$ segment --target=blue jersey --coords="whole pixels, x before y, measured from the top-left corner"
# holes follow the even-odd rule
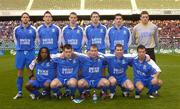
[[[89,51],[92,44],[96,44],[98,49],[98,51],[106,50],[105,49],[106,47],[105,42],[105,38],[107,30],[105,26],[101,24],[100,24],[96,27],[91,24],[90,25],[86,27],[85,31],[85,35],[87,38],[87,50]]]
[[[109,47],[111,51],[111,53],[114,53],[114,51],[116,44],[122,44],[123,46],[124,53],[127,53],[128,49],[129,44],[130,46],[131,40],[130,31],[124,26],[120,26],[122,27],[118,28],[114,26],[112,26],[112,27],[108,29],[107,37],[109,37],[106,39],[109,39],[109,43],[108,41],[110,47]]]
[[[16,48],[16,50],[23,50],[27,51],[30,50],[34,50],[35,46],[36,32],[35,26],[34,28],[32,25],[28,25],[27,27],[23,27],[22,24],[18,26],[16,28],[15,26],[14,33],[14,40]]]
[[[78,57],[76,56],[73,57],[69,59],[63,58],[54,58],[53,60],[57,65],[57,78],[77,78],[78,73],[79,69],[80,62]]]
[[[132,60],[133,59],[127,58],[123,56],[120,58],[119,58],[115,56],[106,56],[105,58],[108,65],[108,70],[109,76],[113,76],[117,78],[119,78],[123,76],[126,76],[126,71],[128,67],[129,63],[130,64]]]
[[[95,80],[101,78],[102,78],[102,71],[103,67],[105,64],[104,58],[103,57],[99,57],[96,59],[91,58],[89,57],[85,57],[81,65],[82,65],[81,69],[82,67],[82,77],[88,80]]]
[[[36,71],[36,79],[41,82],[42,80],[42,82],[48,80],[53,80],[55,76],[56,70],[56,64],[51,60],[45,60],[42,62],[36,63],[36,60],[33,60],[29,67],[32,71],[35,67]]]
[[[70,25],[65,26],[62,30],[62,37],[64,38],[61,38],[65,40],[63,40],[63,44],[71,44],[73,49],[75,50],[73,51],[80,52],[81,52],[81,49],[83,45],[82,41],[83,43],[83,30],[80,26],[76,25],[75,28],[71,28]]]
[[[48,26],[47,26],[44,24],[42,24],[42,25],[38,27],[37,31],[38,31],[39,42],[40,44],[40,48],[43,47],[47,47],[50,51],[50,53],[53,53],[52,51],[57,51],[55,52],[54,53],[57,53],[58,47],[60,43],[60,29],[57,25],[53,24],[52,24]]]
[[[151,76],[153,75],[157,72],[156,71],[150,64],[149,65],[147,61],[140,62],[138,58],[137,58],[133,60],[132,63],[133,71],[134,75],[134,79],[140,79],[145,80],[153,77]]]

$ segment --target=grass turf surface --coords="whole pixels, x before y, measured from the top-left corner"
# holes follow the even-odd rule
[[[16,90],[16,80],[17,70],[15,69],[14,62],[14,56],[8,55],[4,55],[6,56],[0,56],[0,105],[0,109],[50,109],[83,109],[89,108],[100,109],[102,108],[105,109],[118,109],[116,108],[125,109],[139,109],[143,108],[148,109],[179,109],[180,107],[180,92],[179,94],[180,86],[180,78],[179,80],[180,74],[180,55],[157,55],[158,64],[160,67],[162,71],[161,78],[164,82],[163,86],[160,90],[160,97],[159,97],[155,99],[149,99],[145,94],[147,90],[144,90],[143,92],[140,100],[135,100],[133,97],[123,98],[120,93],[120,91],[118,88],[116,97],[112,100],[106,99],[108,100],[98,100],[96,104],[93,103],[92,99],[85,100],[85,101],[80,104],[76,104],[66,98],[61,100],[51,99],[50,101],[48,98],[37,100],[34,101],[30,99],[29,94],[23,87],[23,98],[18,100],[14,100],[12,99],[15,95],[17,91]],[[131,73],[132,69],[130,67],[128,74],[132,79],[132,75]],[[27,82],[27,78],[24,72],[25,80],[23,81]]]

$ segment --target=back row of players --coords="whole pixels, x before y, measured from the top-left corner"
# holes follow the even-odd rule
[[[38,98],[40,94],[37,89],[43,86],[48,93],[51,89],[59,99],[61,97],[61,93],[59,91],[59,87],[64,86],[68,87],[71,91],[71,97],[73,100],[77,85],[79,90],[81,97],[84,98],[85,91],[84,90],[91,87],[96,88],[102,88],[102,96],[103,98],[107,96],[107,89],[110,88],[110,97],[113,98],[115,91],[115,86],[118,84],[127,90],[132,91],[136,86],[136,98],[141,97],[139,95],[143,88],[145,86],[149,88],[149,97],[154,98],[153,93],[159,89],[162,81],[158,79],[159,77],[160,70],[153,61],[151,61],[156,67],[156,71],[152,66],[146,62],[145,57],[146,50],[144,46],[140,45],[137,50],[138,52],[138,58],[124,58],[123,53],[127,53],[129,45],[131,41],[130,32],[126,27],[122,25],[122,14],[115,14],[115,25],[107,31],[106,27],[99,23],[100,18],[99,13],[95,12],[92,13],[91,16],[92,23],[86,27],[84,33],[82,28],[76,24],[77,20],[77,14],[73,12],[69,15],[70,24],[64,27],[61,33],[59,27],[52,23],[52,14],[48,11],[46,11],[43,18],[44,22],[37,30],[31,25],[29,23],[30,18],[28,13],[23,13],[21,17],[22,23],[14,29],[14,36],[16,47],[16,67],[18,71],[17,85],[18,93],[13,99],[22,98],[23,71],[26,64],[26,66],[28,75],[30,80],[26,86],[26,87],[31,93],[33,99]],[[131,65],[134,69],[134,84],[127,78],[126,73],[127,65]],[[49,55],[58,54],[58,48],[62,44],[64,45],[63,49],[63,53],[57,58],[51,59]],[[41,48],[38,56],[35,60],[34,47],[36,41]],[[81,54],[75,53],[71,50],[81,53],[85,42],[87,47],[88,55],[85,56]],[[103,54],[97,52],[105,53],[105,49],[109,47],[111,53],[116,55],[110,56]],[[104,71],[106,65],[108,65],[108,70],[109,76],[105,78],[105,69]],[[36,66],[36,80],[32,72],[32,71]],[[78,76],[78,72],[81,70],[82,74]]]

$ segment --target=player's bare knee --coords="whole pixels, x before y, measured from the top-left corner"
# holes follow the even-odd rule
[[[83,88],[87,85],[86,84],[85,80],[82,79],[78,81],[78,87]]]
[[[52,81],[50,85],[51,88],[56,88],[57,87],[57,83],[54,81]]]
[[[45,88],[49,88],[50,87],[50,83],[49,82],[45,82],[44,85]]]
[[[30,91],[33,90],[32,85],[29,83],[28,82],[25,86],[26,89]]]
[[[144,87],[142,83],[141,82],[137,82],[136,84],[136,88],[140,91],[142,91]]]
[[[17,73],[18,77],[23,77],[23,70],[18,70],[18,75]]]
[[[76,87],[77,85],[77,80],[74,78],[73,78],[69,80],[67,84],[69,85],[67,86]]]
[[[158,80],[158,85],[162,86],[163,85],[163,81],[162,80]]]
[[[129,90],[132,91],[134,90],[134,85],[133,84],[129,84],[128,87]]]
[[[104,86],[109,86],[110,84],[111,83],[107,80],[104,80]]]
[[[110,85],[112,86],[116,85],[116,81],[117,82],[115,78],[111,78],[110,76],[109,81]]]

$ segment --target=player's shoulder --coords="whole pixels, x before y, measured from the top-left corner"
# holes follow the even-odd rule
[[[14,28],[14,32],[17,32],[15,31],[21,27],[20,25],[19,25]]]
[[[32,25],[30,25],[30,28],[34,30],[35,31],[36,31],[36,27]]]
[[[91,29],[91,25],[90,24],[85,27],[85,31],[89,29],[90,27]]]
[[[38,29],[36,30],[39,30],[45,26],[42,24],[36,28]]]
[[[100,23],[100,24],[102,28],[107,30],[107,27],[104,25]]]
[[[115,29],[114,26],[112,26],[108,28],[107,31],[110,32]]]
[[[59,30],[61,30],[59,26],[54,23],[51,25]]]
[[[138,24],[133,27],[136,28],[143,26],[142,25],[142,23],[138,23]]]
[[[123,25],[123,29],[127,31],[129,31],[129,28]]]
[[[77,26],[79,30],[80,28],[81,31],[85,30],[79,25]]]

